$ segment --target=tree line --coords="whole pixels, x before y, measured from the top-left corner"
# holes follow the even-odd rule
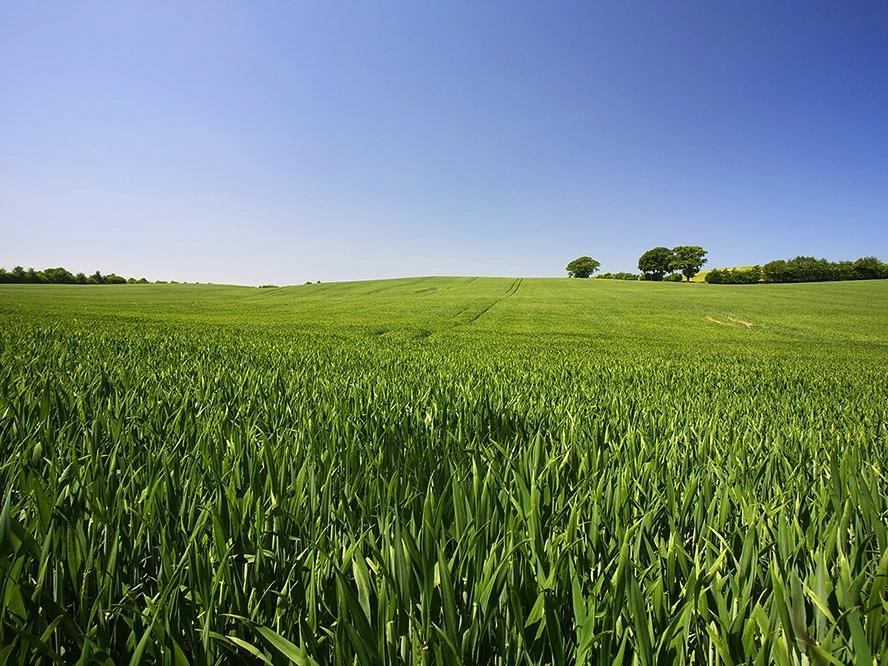
[[[638,267],[641,272],[641,276],[630,273],[604,273],[598,277],[606,279],[642,280],[655,281],[681,281],[683,276],[688,282],[698,273],[706,261],[707,250],[699,246],[677,246],[672,248],[662,247],[653,248],[642,254],[638,261]],[[569,277],[580,278],[589,278],[600,268],[600,262],[588,256],[584,256],[571,261],[566,267]]]
[[[85,285],[108,284],[147,284],[148,280],[144,278],[126,278],[112,273],[104,275],[98,271],[88,276],[81,272],[74,274],[62,267],[48,268],[38,271],[32,268],[25,269],[20,266],[15,266],[10,272],[0,266],[0,283],[43,284],[80,284]]]
[[[806,256],[798,256],[788,260],[777,260],[747,268],[714,269],[708,272],[705,277],[706,282],[716,284],[792,283],[849,280],[880,279],[888,278],[888,264],[875,257],[862,257],[854,261],[839,261],[835,262]]]
[[[832,261],[806,256],[798,256],[792,259],[771,261],[765,264],[744,268],[712,269],[705,274],[706,283],[721,284],[783,283],[875,279],[888,279],[888,264],[875,257],[862,257],[853,261]],[[671,249],[663,246],[653,248],[643,253],[638,260],[639,273],[620,272],[599,274],[596,278],[603,279],[660,281],[691,281],[706,262],[707,251],[699,246],[677,246]],[[587,255],[576,259],[568,264],[567,270],[569,277],[588,278],[598,271],[601,263]]]

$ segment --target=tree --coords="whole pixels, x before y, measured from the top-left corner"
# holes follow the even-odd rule
[[[888,277],[888,266],[875,257],[862,257],[853,262],[853,276],[859,279],[875,279]]]
[[[665,247],[656,247],[645,252],[638,260],[638,267],[645,275],[645,280],[659,281],[662,280],[664,275],[672,271],[673,251]]]
[[[582,256],[570,262],[566,267],[569,277],[580,278],[589,278],[592,274],[598,270],[600,266],[600,262],[588,256]]]
[[[44,269],[43,274],[46,282],[56,284],[70,284],[75,283],[75,276],[62,267]]]
[[[699,246],[677,246],[672,249],[673,258],[670,265],[673,270],[680,271],[685,277],[688,282],[697,274],[706,262],[707,251]]]

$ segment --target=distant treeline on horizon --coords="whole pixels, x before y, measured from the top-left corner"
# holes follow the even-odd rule
[[[798,256],[792,259],[772,261],[762,265],[738,268],[713,269],[706,272],[704,278],[707,283],[718,284],[794,283],[800,282],[838,281],[878,279],[888,279],[888,264],[875,257],[864,257],[854,260],[832,262],[826,259],[803,256]],[[639,280],[643,281],[647,279],[644,273],[617,272],[599,274],[596,279]],[[682,276],[676,272],[665,276],[664,281],[680,281]]]
[[[828,260],[805,256],[798,256],[792,259],[772,261],[760,266],[756,265],[748,268],[714,269],[707,272],[704,279],[707,283],[722,284],[787,283],[879,279],[888,278],[888,264],[875,257],[863,257],[853,261],[844,261],[832,262]]]
[[[110,284],[146,284],[150,282],[145,278],[126,278],[113,273],[104,275],[98,271],[88,276],[83,273],[74,274],[62,267],[49,268],[39,271],[32,268],[25,269],[20,266],[16,266],[9,272],[0,266],[0,283],[39,284],[74,284],[87,285]]]
[[[787,260],[775,260],[762,265],[738,268],[713,269],[705,273],[705,282],[712,284],[790,283],[807,282],[888,279],[888,264],[875,257],[864,257],[854,260],[832,262],[826,259],[802,256]],[[39,271],[16,266],[10,272],[0,266],[0,283],[33,284],[105,285],[110,284],[150,284],[146,278],[126,278],[112,273],[104,275],[97,271],[88,276],[81,272],[75,274],[62,267],[48,268]],[[644,273],[615,272],[599,274],[596,279],[637,280],[643,281],[647,279]],[[672,273],[664,277],[664,281],[681,281],[681,273]],[[176,281],[158,281],[153,284],[177,284]],[[261,285],[269,288],[275,285]]]

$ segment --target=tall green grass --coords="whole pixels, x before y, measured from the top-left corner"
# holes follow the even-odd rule
[[[329,314],[310,306],[265,325],[253,295],[147,290],[142,302],[131,293],[105,291],[105,302],[61,304],[43,291],[0,295],[0,661],[10,663],[795,664],[888,662],[888,388],[885,342],[835,342],[840,332],[823,328],[821,344],[835,353],[792,353],[794,335],[775,323],[772,330],[707,328],[673,348],[627,335],[601,339],[527,335],[518,288],[514,297],[465,324],[414,301],[415,323],[377,322],[372,296],[331,295]],[[560,287],[546,284],[533,311],[545,330],[546,302]],[[738,336],[784,336],[783,352]],[[648,285],[631,285],[626,318]],[[514,328],[485,326],[486,317],[515,318]],[[177,302],[164,305],[158,295],[177,293]],[[470,291],[462,306],[481,309]],[[761,318],[786,315],[774,306]]]

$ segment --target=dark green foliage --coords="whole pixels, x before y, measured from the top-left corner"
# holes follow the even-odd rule
[[[58,284],[148,284],[147,279],[143,278],[138,279],[134,278],[127,279],[112,273],[104,276],[98,271],[88,277],[82,272],[75,275],[63,267],[49,268],[39,271],[29,268],[26,272],[21,266],[17,266],[9,272],[0,267],[0,283],[40,284],[38,283]]]
[[[672,273],[665,276],[662,280],[669,282],[682,282],[682,273]]]
[[[670,264],[671,270],[680,272],[689,281],[697,274],[706,262],[707,251],[699,246],[677,246],[672,249],[672,259]]]
[[[596,276],[597,279],[608,279],[625,280],[634,281],[639,280],[639,275],[634,273],[622,272],[617,272],[615,273],[603,273]]]
[[[705,278],[706,283],[723,284],[754,284],[760,282],[762,273],[760,266],[754,266],[750,268],[736,269],[714,269],[707,272]]]
[[[767,263],[761,267],[761,277],[763,282],[775,283],[798,282],[809,282],[870,279],[883,279],[888,278],[888,264],[882,262],[874,257],[864,257],[852,262],[848,261],[832,262],[825,259],[817,259],[813,257],[799,256],[789,260],[778,260]]]
[[[600,262],[588,256],[582,256],[570,262],[566,267],[569,277],[576,278],[589,278],[592,274],[598,270],[600,266]]]
[[[65,269],[61,267],[56,268],[47,268],[42,271],[40,281],[43,282],[61,284],[71,284],[75,283],[75,276]]]
[[[645,275],[645,280],[652,281],[657,281],[662,280],[665,275],[673,270],[673,250],[665,247],[657,247],[645,252],[638,260],[638,267]]]
[[[707,272],[705,278],[706,282],[716,284],[752,284],[760,282],[776,283],[838,281],[849,280],[883,279],[888,278],[888,265],[873,257],[866,257],[851,261],[831,262],[825,259],[800,256],[789,260],[776,260],[759,267],[736,269],[715,269]]]
[[[888,263],[881,262],[878,258],[870,256],[871,257],[863,257],[856,260],[851,267],[851,272],[856,279],[881,279],[888,278]]]

